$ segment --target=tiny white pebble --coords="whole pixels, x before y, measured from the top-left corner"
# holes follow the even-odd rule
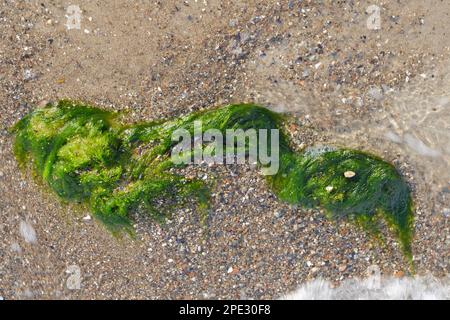
[[[175,261],[172,259],[168,259],[169,264],[170,263],[173,263]]]
[[[20,246],[17,242],[13,242],[15,243],[12,243],[10,248],[13,252],[20,253],[22,252],[22,248]]]
[[[325,188],[327,192],[329,192],[333,191],[334,187],[332,186],[328,186]]]
[[[91,216],[89,215],[88,215],[84,217],[83,218],[84,221],[88,221],[91,220]]]
[[[229,267],[227,271],[227,273],[229,273],[233,272],[233,267]]]

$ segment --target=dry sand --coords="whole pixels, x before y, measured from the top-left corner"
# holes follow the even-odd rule
[[[449,174],[450,72],[450,2],[434,0],[382,1],[218,1],[214,0],[162,1],[0,1],[0,297],[7,299],[90,298],[274,298],[282,296],[307,281],[321,277],[335,284],[350,278],[364,276],[369,265],[378,265],[384,275],[402,277],[408,270],[394,238],[383,247],[349,224],[328,222],[319,210],[305,210],[280,203],[266,187],[262,178],[245,166],[190,168],[192,174],[217,178],[207,232],[201,225],[192,207],[176,211],[173,219],[164,226],[136,217],[137,239],[116,239],[97,221],[87,218],[88,211],[63,203],[28,175],[21,173],[12,153],[12,137],[7,129],[36,106],[63,98],[77,99],[115,110],[129,110],[130,120],[160,119],[231,102],[253,101],[294,116],[290,129],[293,140],[300,146],[314,143],[335,144],[371,151],[396,164],[413,187],[416,206],[416,235],[414,253],[418,274],[432,273],[435,277],[444,277],[449,273],[450,231],[450,179]],[[81,29],[67,30],[66,7],[76,3],[82,10]],[[381,8],[381,30],[368,30],[366,8],[373,3]],[[79,271],[82,287],[73,290],[72,281]]]

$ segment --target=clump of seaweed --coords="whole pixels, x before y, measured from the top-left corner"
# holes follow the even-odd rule
[[[182,204],[192,198],[196,199],[204,219],[206,214],[209,201],[208,187],[203,181],[187,178],[171,170],[180,166],[172,161],[170,152],[177,142],[172,140],[172,133],[180,128],[194,134],[194,121],[202,121],[202,133],[209,129],[216,129],[224,134],[227,129],[282,129],[283,117],[262,107],[251,104],[237,104],[195,113],[172,120],[129,125],[122,123],[118,114],[79,103],[64,100],[55,105],[50,104],[34,111],[21,120],[13,129],[16,135],[15,150],[18,161],[24,165],[32,160],[36,172],[61,198],[88,204],[97,218],[113,231],[132,230],[129,212],[141,206],[155,219],[162,220],[169,215],[174,204]],[[307,207],[323,207],[331,219],[348,218],[364,227],[375,235],[379,235],[381,218],[385,220],[395,233],[406,256],[412,258],[413,215],[410,189],[395,168],[378,157],[355,150],[326,148],[318,152],[307,151],[300,153],[292,151],[286,135],[280,130],[279,170],[275,175],[267,176],[268,184],[282,201]]]

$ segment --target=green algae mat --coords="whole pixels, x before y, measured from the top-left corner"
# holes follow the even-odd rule
[[[281,201],[310,208],[317,207],[323,208],[330,219],[338,220],[345,218],[364,228],[376,238],[381,238],[381,223],[386,223],[397,238],[406,257],[412,260],[413,208],[410,188],[394,166],[373,155],[355,150],[331,148],[313,149],[301,152],[295,152],[283,130],[284,117],[263,107],[251,104],[237,104],[191,114],[172,120],[134,124],[126,124],[118,113],[108,111],[81,103],[64,100],[58,103],[34,110],[17,123],[13,129],[15,136],[15,155],[23,167],[31,167],[46,184],[63,199],[87,204],[95,216],[114,232],[133,229],[129,213],[139,208],[161,222],[172,212],[174,204],[182,205],[195,198],[201,216],[206,217],[209,200],[209,187],[204,181],[188,178],[179,173],[178,167],[187,166],[172,160],[171,151],[178,143],[171,138],[174,131],[182,129],[193,134],[195,122],[202,121],[202,133],[212,128],[223,133],[230,129],[279,130],[279,160],[277,173],[266,176],[267,184]],[[199,147],[205,149],[209,147],[205,144]],[[245,150],[251,147],[248,141]]]

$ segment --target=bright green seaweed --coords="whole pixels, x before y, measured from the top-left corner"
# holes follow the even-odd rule
[[[260,106],[249,104],[231,105],[208,111],[194,113],[174,120],[127,125],[122,122],[118,114],[82,104],[64,100],[55,105],[51,105],[35,110],[20,121],[13,129],[16,135],[15,152],[18,159],[23,165],[32,160],[37,173],[63,199],[87,203],[97,218],[103,221],[112,231],[131,230],[130,212],[140,206],[153,217],[162,220],[170,214],[172,205],[185,203],[192,197],[196,197],[203,219],[208,209],[209,194],[207,185],[202,181],[187,178],[174,172],[175,164],[171,161],[170,152],[176,143],[172,139],[173,130],[183,128],[192,133],[195,120],[202,120],[203,132],[214,127],[224,133],[226,129],[282,129],[283,117]],[[407,257],[412,258],[413,217],[410,190],[407,184],[393,166],[372,155],[354,150],[329,148],[311,149],[301,153],[293,151],[285,134],[280,132],[280,168],[277,174],[267,177],[268,184],[281,200],[307,207],[323,207],[332,219],[348,218],[379,236],[381,219],[385,220],[397,236]],[[350,178],[343,175],[348,170],[357,174]]]

